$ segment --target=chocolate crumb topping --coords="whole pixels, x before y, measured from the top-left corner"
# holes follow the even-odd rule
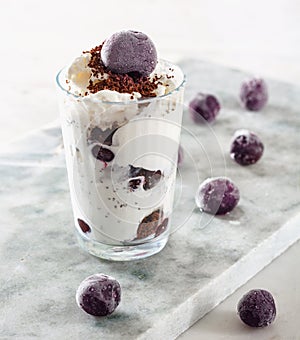
[[[142,98],[154,97],[156,96],[155,91],[160,83],[160,76],[156,76],[152,79],[135,73],[133,74],[117,74],[110,71],[105,67],[101,59],[101,51],[103,44],[98,46],[97,46],[89,51],[84,51],[83,53],[91,53],[91,59],[88,65],[91,68],[92,74],[97,79],[93,81],[91,80],[89,81],[88,90],[93,94],[99,91],[104,90],[109,90],[116,91],[120,93],[127,93],[131,94],[134,92],[137,92],[141,94]],[[131,98],[132,99],[134,98],[132,94]]]

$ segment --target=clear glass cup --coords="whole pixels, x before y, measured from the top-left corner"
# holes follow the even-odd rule
[[[70,191],[76,229],[80,245],[90,253],[98,257],[111,260],[124,261],[144,258],[159,252],[167,243],[170,231],[176,176],[177,162],[183,107],[183,98],[185,79],[181,70],[176,66],[165,61],[161,61],[166,69],[175,69],[179,86],[167,94],[159,97],[125,102],[106,102],[86,97],[77,96],[69,92],[65,77],[66,69],[61,70],[57,76],[57,83],[59,90],[61,120]]]

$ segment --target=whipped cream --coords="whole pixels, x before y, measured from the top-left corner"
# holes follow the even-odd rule
[[[67,69],[66,78],[69,88],[69,92],[79,96],[83,96],[98,100],[110,102],[119,102],[136,101],[142,97],[140,93],[136,92],[128,93],[120,93],[116,91],[108,90],[101,90],[96,93],[91,93],[88,88],[90,80],[93,82],[96,81],[100,81],[107,78],[108,74],[106,73],[97,78],[93,76],[91,68],[88,65],[91,59],[91,55],[89,52],[85,52],[80,56],[75,59]],[[183,77],[178,76],[179,72],[176,68],[168,69],[166,73],[165,62],[162,60],[158,62],[156,67],[149,77],[151,81],[159,77],[157,88],[153,91],[156,96],[162,96],[171,92],[180,85],[179,79]]]

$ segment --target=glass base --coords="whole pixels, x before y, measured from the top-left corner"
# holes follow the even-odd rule
[[[86,251],[95,256],[106,260],[119,261],[126,261],[139,260],[153,255],[158,253],[164,248],[167,243],[168,239],[168,235],[162,238],[145,243],[136,245],[109,245],[90,239],[81,233],[80,231],[76,230],[77,239],[81,247]]]

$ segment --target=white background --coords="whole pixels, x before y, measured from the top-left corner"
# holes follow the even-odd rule
[[[88,49],[102,42],[107,36],[121,29],[133,29],[143,31],[149,35],[155,43],[159,52],[159,56],[176,62],[182,58],[197,58],[243,69],[257,74],[300,84],[300,0],[254,0],[250,1],[234,0],[192,0],[178,1],[174,0],[94,1],[66,1],[0,0],[0,30],[1,34],[0,55],[0,96],[1,100],[0,121],[0,147],[29,131],[55,119],[58,115],[54,78],[57,71],[83,50]],[[182,338],[186,340],[197,339],[213,340],[224,339],[271,339],[295,340],[300,339],[298,320],[300,313],[299,275],[300,244],[297,244],[188,331]],[[238,300],[248,289],[262,287],[272,291],[278,303],[278,317],[274,325],[267,329],[259,330],[248,329],[241,324],[234,313]]]

